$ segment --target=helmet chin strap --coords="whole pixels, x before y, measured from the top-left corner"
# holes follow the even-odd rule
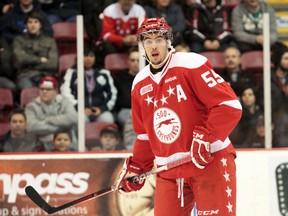
[[[170,50],[165,58],[161,63],[157,64],[153,64],[149,59],[147,56],[147,55],[144,48],[141,43],[139,44],[140,50],[141,53],[143,57],[147,60],[149,64],[151,64],[153,68],[158,69],[162,67],[166,62],[167,60],[171,55],[171,54],[175,52],[175,50],[173,46],[172,46],[170,41],[168,41],[168,49],[170,49]]]

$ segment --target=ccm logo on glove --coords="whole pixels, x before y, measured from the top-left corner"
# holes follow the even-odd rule
[[[214,158],[211,153],[211,144],[217,139],[210,135],[208,130],[202,126],[195,126],[195,128],[193,132],[193,138],[190,150],[190,154],[192,159],[192,161],[196,167],[200,169],[204,169],[206,165],[207,165],[212,162]]]

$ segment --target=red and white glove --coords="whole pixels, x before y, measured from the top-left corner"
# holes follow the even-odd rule
[[[206,165],[207,165],[212,162],[214,158],[210,152],[211,148],[211,143],[212,143],[217,140],[212,136],[209,133],[207,129],[202,126],[195,126],[195,128],[193,132],[193,138],[190,150],[190,154],[192,158],[192,161],[196,167],[200,169],[204,169]]]
[[[130,156],[130,157],[126,159],[123,165],[123,168],[120,174],[116,183],[116,187],[117,187],[119,192],[124,195],[128,193],[133,191],[137,191],[141,189],[144,185],[146,179],[138,176],[143,173],[145,172],[139,164],[132,161],[132,156]]]

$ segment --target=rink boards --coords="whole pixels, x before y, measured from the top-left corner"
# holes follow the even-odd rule
[[[69,202],[85,195],[102,189],[108,187],[113,184],[118,173],[122,166],[123,159],[130,155],[130,151],[121,153],[84,153],[62,154],[19,154],[15,155],[4,154],[0,155],[0,216],[21,215],[21,216],[30,215],[47,215],[27,198],[24,191],[25,186],[29,184],[36,188],[36,189],[49,204],[57,206]],[[237,166],[237,216],[275,216],[288,215],[286,211],[288,204],[288,149],[286,150],[240,150],[236,152],[238,156],[236,160]],[[155,177],[150,177],[142,190],[124,197],[115,192],[100,198],[92,200],[65,210],[56,215],[78,216],[93,215],[111,215],[115,216],[119,215],[131,215],[135,216],[139,215],[153,215],[153,201],[155,181]]]

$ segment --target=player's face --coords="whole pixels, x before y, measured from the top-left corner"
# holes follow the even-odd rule
[[[242,98],[243,106],[247,108],[249,108],[255,104],[256,100],[255,94],[254,93],[252,89],[251,88],[247,88],[246,91],[245,89],[242,95]]]
[[[72,142],[68,134],[64,133],[59,133],[56,138],[55,137],[54,144],[55,148],[59,151],[69,151],[71,147],[71,142]]]
[[[39,20],[37,19],[29,18],[27,22],[27,29],[30,34],[34,35],[38,35],[40,32],[41,28],[41,24]]]
[[[118,144],[118,140],[114,135],[107,133],[108,134],[103,134],[100,139],[101,144],[103,148],[103,150],[114,150],[115,146]]]
[[[147,35],[146,35],[143,41],[143,46],[145,50],[146,54],[148,58],[153,64],[157,65],[163,62],[166,57],[168,54],[167,40],[160,34],[158,33],[152,33]]]
[[[21,114],[15,114],[13,115],[12,116],[10,122],[10,130],[13,137],[13,135],[16,136],[20,136],[24,134],[26,129],[26,122],[25,117]]]

